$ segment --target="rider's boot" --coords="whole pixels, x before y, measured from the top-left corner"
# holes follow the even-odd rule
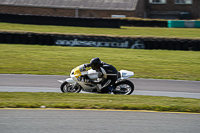
[[[113,94],[113,87],[111,86],[109,87],[108,88],[108,94]]]

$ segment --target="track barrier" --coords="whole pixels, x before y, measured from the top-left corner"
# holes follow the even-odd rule
[[[164,38],[142,37],[117,37],[103,36],[75,35],[53,34],[30,33],[20,33],[0,32],[0,43],[5,44],[29,44],[33,45],[36,44],[43,45],[47,45],[52,46],[50,45],[65,46],[70,46],[91,47],[104,47],[123,48],[144,49],[153,49],[174,50],[187,50],[200,51],[200,39],[194,39],[172,38]]]

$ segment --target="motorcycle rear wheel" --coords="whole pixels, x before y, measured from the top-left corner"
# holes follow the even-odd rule
[[[123,80],[125,81],[118,82],[118,83],[114,85],[113,93],[115,94],[126,95],[130,95],[134,90],[134,85],[131,81],[127,80]]]
[[[80,86],[75,84],[76,85],[72,84],[71,84],[66,81],[62,83],[60,87],[60,88],[63,93],[69,93],[67,92],[72,93],[79,93],[81,91],[81,87]]]

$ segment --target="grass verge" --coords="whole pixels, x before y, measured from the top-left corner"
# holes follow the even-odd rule
[[[0,44],[0,73],[19,74],[32,74],[55,75],[69,75],[70,71],[75,67],[81,64],[88,63],[92,58],[97,57],[106,62],[115,66],[119,70],[123,69],[136,72],[134,78],[143,78],[166,79],[191,80],[200,80],[200,52],[194,51],[179,51],[157,50],[148,50],[126,49],[116,48],[76,47],[47,46],[31,45],[4,44],[3,44]]]
[[[120,29],[112,28],[97,28],[77,27],[61,26],[41,25],[36,25],[22,24],[8,23],[4,23],[0,22],[0,31],[8,31],[12,32],[17,31],[17,32],[21,31],[22,32],[33,32],[48,33],[52,33],[71,34],[84,34],[84,35],[88,34],[93,35],[104,35],[123,36],[143,36],[149,37],[147,36],[160,37],[170,37],[174,38],[178,37],[187,38],[199,38],[200,36],[200,28],[169,28],[149,27],[121,27]]]
[[[150,96],[128,95],[129,96],[119,95],[98,94],[94,94],[60,93],[49,93],[41,92],[37,93],[25,92],[0,92],[0,108],[39,108],[42,106],[48,108],[57,108],[80,109],[106,109],[129,110],[147,110],[158,111],[181,112],[191,112],[200,113],[200,99],[182,98],[160,97]]]

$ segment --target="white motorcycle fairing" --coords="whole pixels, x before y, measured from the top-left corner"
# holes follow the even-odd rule
[[[118,80],[123,80],[128,78],[134,76],[134,72],[125,70],[121,70],[119,71],[120,73],[120,78],[119,76]]]

